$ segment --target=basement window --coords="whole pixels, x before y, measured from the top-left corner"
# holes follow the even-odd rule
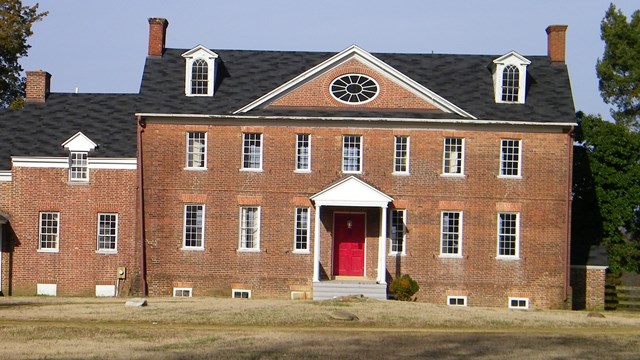
[[[508,308],[513,309],[529,309],[529,299],[527,298],[523,298],[509,297],[508,302],[510,303],[509,304]]]
[[[241,289],[232,289],[232,298],[237,299],[247,299],[251,298],[251,290]]]
[[[173,288],[173,297],[192,297],[192,288]]]
[[[467,306],[467,297],[465,296],[448,296],[447,299],[447,305],[450,306]]]

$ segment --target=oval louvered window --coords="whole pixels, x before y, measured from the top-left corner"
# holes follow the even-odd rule
[[[347,74],[337,78],[330,84],[330,91],[334,98],[341,102],[349,104],[360,104],[368,102],[372,100],[377,96],[379,88],[377,82],[368,76],[359,74]]]

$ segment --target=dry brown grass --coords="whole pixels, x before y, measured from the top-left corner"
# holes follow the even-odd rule
[[[150,298],[148,307],[141,308],[125,307],[123,299],[43,298],[0,298],[0,359],[199,359],[357,358],[500,358],[516,356],[523,358],[637,358],[640,345],[640,314],[605,312],[606,318],[588,318],[585,312],[531,310],[527,311],[487,308],[453,308],[431,304],[351,299],[347,301],[328,301],[240,300],[209,298],[176,299],[170,298]],[[334,320],[330,315],[336,311],[347,311],[357,316],[359,321]]]

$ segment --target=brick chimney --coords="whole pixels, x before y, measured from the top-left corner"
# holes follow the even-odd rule
[[[566,35],[567,25],[549,25],[546,29],[548,36],[548,56],[552,63],[565,63],[565,49]]]
[[[44,103],[46,99],[50,92],[50,80],[51,76],[48,72],[40,70],[35,71],[26,71],[26,80],[25,101],[31,103]]]
[[[166,30],[168,26],[168,21],[163,18],[149,18],[149,40],[148,55],[162,57],[165,47],[166,35]]]

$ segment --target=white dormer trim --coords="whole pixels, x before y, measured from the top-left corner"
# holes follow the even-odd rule
[[[453,113],[468,118],[475,119],[477,118],[402,73],[356,45],[353,45],[301,74],[254,101],[235,111],[234,114],[245,113],[262,105],[264,105],[274,100],[286,92],[319,75],[329,70],[350,60],[355,59],[376,70],[387,75],[399,85],[428,102],[432,104],[445,113]]]
[[[61,146],[70,151],[75,152],[88,152],[94,150],[98,145],[95,143],[81,132],[78,132],[63,143]]]
[[[494,62],[493,76],[495,100],[496,103],[517,103],[524,104],[526,99],[525,99],[527,71],[527,66],[531,64],[531,61],[514,51],[508,53],[492,61]],[[518,70],[519,74],[518,96],[517,101],[504,101],[502,97],[503,93],[503,77],[505,68],[510,65],[514,65]]]
[[[182,56],[185,60],[185,96],[213,96],[216,73],[216,59],[220,56],[202,45],[197,45],[196,47],[182,54]],[[192,69],[193,63],[199,59],[204,60],[207,64],[208,73],[207,82],[207,90],[206,94],[196,94],[192,93],[192,88],[191,84],[192,80]]]

